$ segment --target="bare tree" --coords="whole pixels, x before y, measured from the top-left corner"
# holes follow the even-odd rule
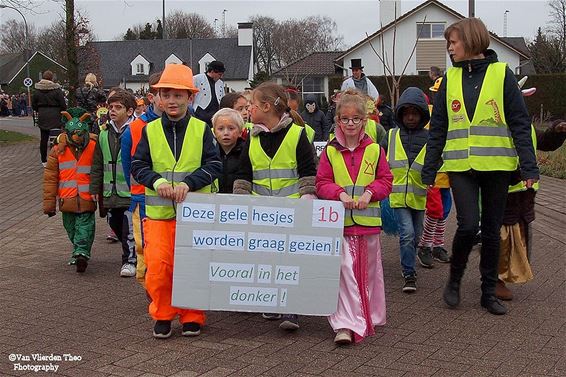
[[[216,36],[214,29],[204,17],[196,13],[186,13],[180,10],[172,11],[166,18],[167,26],[167,36],[172,39],[191,38],[215,38]]]
[[[566,53],[566,0],[552,0],[548,2],[551,9],[550,15],[552,22],[548,30],[557,37],[562,50],[562,54]]]
[[[0,53],[18,53],[26,51],[26,33],[24,21],[18,21],[11,19],[4,24],[3,31],[0,35]],[[28,41],[27,48],[30,52],[36,50],[38,34],[34,24],[28,24]]]
[[[276,31],[278,24],[276,20],[270,17],[262,16],[253,16],[250,20],[254,26],[254,50],[256,54],[256,60],[258,64],[259,71],[266,72],[270,77],[274,69],[277,55],[272,39],[272,36]]]

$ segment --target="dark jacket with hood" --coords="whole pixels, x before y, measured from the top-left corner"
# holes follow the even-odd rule
[[[32,109],[38,113],[38,126],[43,130],[48,130],[57,128],[61,128],[63,124],[61,120],[61,112],[67,109],[63,92],[61,89],[60,85],[49,80],[42,79],[34,85],[36,90],[32,98]]]
[[[315,130],[315,134],[314,141],[324,141],[328,140],[329,131],[331,127],[331,123],[329,123],[327,118],[325,114],[318,107],[316,103],[316,99],[313,95],[308,95],[305,99],[305,105],[314,103],[316,107],[313,113],[308,112],[306,109],[300,114],[306,124],[310,126]]]
[[[428,107],[424,94],[421,90],[415,87],[408,87],[402,94],[397,105],[395,115],[395,121],[396,125],[400,130],[400,138],[404,149],[407,155],[410,165],[412,163],[426,144],[428,140],[428,131],[424,127],[429,122],[430,118]],[[402,119],[403,112],[409,105],[417,108],[421,114],[421,120],[417,127],[410,129],[403,124]],[[388,145],[388,136],[382,140],[381,146],[387,151]]]
[[[205,127],[203,139],[201,166],[190,174],[185,177],[184,181],[188,186],[191,192],[193,192],[213,183],[222,173],[222,164],[219,157],[219,153],[217,148],[214,144],[214,138],[210,127]],[[143,127],[142,134],[133,157],[131,168],[131,173],[136,181],[153,190],[154,190],[153,184],[163,176],[153,170],[147,133],[147,127]],[[165,113],[161,117],[163,130],[168,144],[177,160],[180,155],[182,150],[182,146],[185,134],[190,118],[188,114],[182,119],[178,121],[171,121]]]
[[[531,137],[531,120],[516,79],[512,71],[507,67],[504,83],[504,90],[503,97],[505,118],[513,139],[519,159],[522,179],[535,179],[539,177],[539,173]],[[448,116],[446,100],[446,88],[448,81],[445,75],[437,92],[431,121],[429,141],[427,145],[427,152],[422,172],[423,184],[434,184],[436,173],[440,165],[441,156],[446,143],[448,127]],[[453,67],[461,67],[464,71],[462,78],[463,97],[468,117],[471,121],[473,117],[486,72],[489,65],[498,61],[496,53],[489,49],[484,54],[485,58],[459,62],[453,62]]]
[[[106,102],[106,96],[103,90],[95,86],[84,86],[76,90],[76,97],[78,105],[83,108],[92,113],[96,112],[98,104]]]
[[[218,149],[223,166],[222,173],[219,178],[219,193],[226,193],[233,194],[233,184],[240,166],[240,157],[244,143],[244,139],[238,138],[233,148],[226,154],[224,150],[218,142]]]

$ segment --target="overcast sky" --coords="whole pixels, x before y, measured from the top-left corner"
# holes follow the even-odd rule
[[[379,29],[379,1],[334,0],[318,1],[212,1],[180,1],[166,0],[166,12],[176,9],[199,13],[212,23],[215,18],[219,20],[217,24],[220,29],[222,18],[222,11],[226,9],[226,25],[234,25],[238,22],[244,22],[254,15],[266,15],[277,19],[300,18],[311,15],[319,15],[331,17],[337,24],[337,32],[344,37],[344,47],[349,47],[365,38],[366,32],[370,34]],[[161,16],[162,8],[162,1],[146,0],[101,0],[95,1],[75,0],[76,7],[87,14],[98,40],[110,40],[119,39],[129,27],[137,23],[152,21]],[[510,1],[476,0],[476,15],[483,20],[491,31],[503,36],[503,27],[504,13],[508,9],[508,36],[521,36],[532,39],[535,35],[538,27],[546,25],[549,21],[547,0],[520,0]],[[64,1],[50,0],[36,1],[35,13],[24,11],[28,22],[40,27],[48,26],[61,12]],[[464,15],[468,13],[468,1],[440,0],[445,4]],[[15,11],[3,8],[0,12],[0,24],[11,18],[22,19]],[[401,13],[409,11],[425,1],[417,1],[401,0]]]

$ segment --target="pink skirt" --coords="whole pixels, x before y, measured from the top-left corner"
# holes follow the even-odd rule
[[[355,342],[359,342],[365,337],[375,334],[374,325],[384,325],[386,321],[386,309],[384,283],[379,234],[359,236],[344,236],[342,247],[339,293],[337,311],[328,318],[330,324],[335,332],[341,329],[353,330]]]

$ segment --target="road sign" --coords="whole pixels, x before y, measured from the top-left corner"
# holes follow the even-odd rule
[[[33,82],[34,81],[30,78],[28,77],[23,80],[24,85],[29,88],[30,87],[32,86]]]

